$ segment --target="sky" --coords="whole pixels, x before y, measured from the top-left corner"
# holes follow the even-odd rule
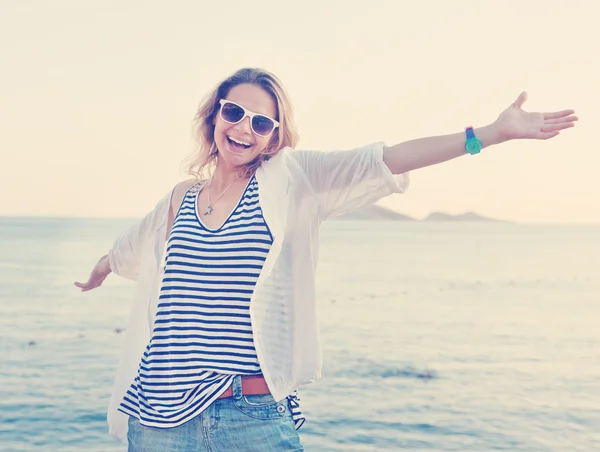
[[[526,89],[530,96],[523,109],[534,111],[576,110],[580,120],[576,127],[549,141],[516,141],[485,149],[479,156],[468,156],[412,172],[410,191],[381,200],[380,204],[419,219],[436,210],[455,214],[470,211],[501,219],[527,223],[600,224],[600,151],[597,139],[600,121],[600,26],[600,3],[593,0],[414,1],[396,0],[214,1],[0,0],[0,215],[111,217],[140,217],[179,181],[187,178],[182,161],[194,150],[191,123],[200,99],[227,75],[244,66],[264,67],[279,76],[290,93],[301,138],[298,148],[320,150],[349,149],[380,140],[390,145],[415,138],[450,133],[489,124]]]

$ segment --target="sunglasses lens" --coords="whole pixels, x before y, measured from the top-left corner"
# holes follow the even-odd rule
[[[269,117],[258,115],[253,117],[252,124],[252,128],[256,134],[264,136],[269,135],[273,131],[274,127],[274,123]]]
[[[230,123],[237,123],[243,118],[244,114],[244,110],[239,106],[232,103],[224,103],[221,108],[221,115],[224,120]]]

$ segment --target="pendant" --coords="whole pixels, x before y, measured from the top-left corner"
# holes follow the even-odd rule
[[[203,214],[204,215],[210,215],[212,213],[213,209],[213,207],[209,204]]]

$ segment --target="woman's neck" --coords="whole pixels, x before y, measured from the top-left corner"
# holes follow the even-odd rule
[[[217,164],[211,179],[210,185],[217,191],[221,190],[228,186],[238,179],[242,179],[246,180],[248,178],[242,177],[242,173],[239,168],[229,167],[225,165]]]

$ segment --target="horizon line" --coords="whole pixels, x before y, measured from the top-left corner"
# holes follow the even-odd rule
[[[482,216],[482,220],[427,220],[427,217],[435,213],[439,213],[454,217],[464,215],[464,213],[457,214],[450,214],[440,211],[434,211],[422,218],[416,218],[406,214],[382,207],[385,209],[409,218],[409,220],[400,220],[377,218],[370,219],[366,218],[360,219],[349,219],[343,221],[362,221],[405,222],[450,223],[499,223],[516,225],[521,226],[600,226],[600,222],[593,222],[587,223],[583,222],[575,223],[545,222],[526,222],[519,220],[504,220],[487,217]],[[82,220],[129,220],[134,221],[144,217],[108,216],[96,217],[92,216],[58,215],[54,216],[46,215],[30,215],[26,214],[16,215],[12,215],[0,214],[0,219],[16,219],[39,220],[58,220],[63,219]],[[465,213],[475,213],[470,210]],[[338,217],[330,219],[335,221]]]

